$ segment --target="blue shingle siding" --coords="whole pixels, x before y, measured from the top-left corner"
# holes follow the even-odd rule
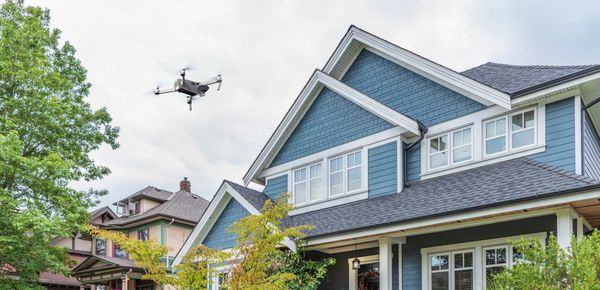
[[[344,83],[371,97],[381,103],[407,116],[417,119],[427,126],[429,126],[443,122],[484,109],[486,106],[409,70],[386,59],[368,50],[362,50],[357,58],[342,79]]]
[[[242,218],[250,214],[239,202],[234,199],[231,199],[224,209],[202,243],[208,247],[213,248],[228,249],[234,247],[236,243],[236,239],[237,235],[233,233],[229,233],[228,229],[233,223],[237,222]]]
[[[288,177],[287,175],[288,174],[273,178],[268,180],[266,185],[263,191],[263,193],[273,200],[277,200],[278,196],[282,193],[286,193],[288,190]]]
[[[556,232],[556,216],[550,215],[540,217],[494,224],[431,234],[408,237],[406,242],[403,246],[402,266],[403,282],[403,289],[412,290],[421,289],[421,249],[429,247],[453,244],[481,240],[544,232]]]
[[[368,194],[369,198],[397,192],[398,153],[397,150],[397,142],[391,142],[377,147],[371,148],[368,151],[368,186],[369,190]]]
[[[364,137],[392,128],[393,125],[366,110],[332,91],[326,88],[322,90],[272,162],[269,166],[275,166],[334,147]]]
[[[545,152],[539,153],[531,156],[534,160],[547,163],[565,170],[571,171],[575,172],[575,115],[574,98],[570,98],[552,103],[546,105],[546,148]]]
[[[584,118],[583,149],[583,175],[596,179],[600,179],[600,139],[598,135],[594,125],[591,120],[590,116],[587,114],[583,114]]]
[[[421,159],[420,144],[417,144],[411,148],[407,153],[406,160],[407,158],[407,180],[412,181],[419,180],[421,172]],[[403,146],[407,146],[407,144],[403,144]]]

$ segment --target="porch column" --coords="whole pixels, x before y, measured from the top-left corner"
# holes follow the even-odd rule
[[[123,276],[122,279],[122,285],[121,289],[124,290],[128,290],[128,280],[129,280],[127,276]]]
[[[571,238],[574,232],[573,227],[573,221],[572,210],[569,208],[565,208],[556,211],[557,221],[557,227],[556,238],[558,243],[561,248],[566,248],[570,247]]]
[[[380,290],[392,290],[392,255],[392,241],[390,237],[387,237],[379,239],[379,254],[380,276],[379,278],[380,282]]]

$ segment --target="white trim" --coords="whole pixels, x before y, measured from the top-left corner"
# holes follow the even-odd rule
[[[483,131],[483,153],[484,159],[489,158],[503,154],[508,152],[508,147],[510,142],[509,137],[508,119],[510,118],[509,115],[504,115],[502,116],[496,117],[488,120],[484,120],[482,125]],[[501,151],[490,153],[487,152],[487,141],[494,139],[498,139],[500,138],[504,138],[505,148]],[[493,137],[487,138],[487,124],[494,123],[494,128],[495,134]],[[504,126],[504,132],[500,134],[497,133],[498,125],[500,120],[503,120]]]
[[[352,269],[352,262],[356,257],[360,260],[361,265],[365,264],[369,264],[378,263],[379,261],[379,255],[371,255],[369,256],[353,257],[348,259],[348,270],[349,276],[348,274],[349,280],[348,282],[349,288],[347,289],[352,290],[357,290],[358,288],[358,281],[357,270]]]
[[[456,227],[457,222],[474,219],[479,219],[485,217],[511,214],[506,217],[496,217],[495,220],[512,220],[520,218],[524,216],[538,216],[542,213],[548,213],[543,211],[532,211],[519,214],[512,214],[521,211],[559,205],[583,200],[600,198],[600,189],[543,198],[539,197],[535,200],[515,203],[484,209],[468,211],[463,213],[449,214],[443,216],[392,225],[376,227],[372,227],[367,229],[356,230],[352,232],[314,238],[307,240],[307,245],[311,246],[350,239],[357,239],[362,237],[396,233],[400,236],[408,235],[407,231],[448,223],[447,228]],[[459,223],[461,227],[466,223]]]
[[[575,112],[574,113],[575,144],[575,174],[583,174],[583,156],[582,147],[583,137],[582,130],[583,126],[582,121],[582,111],[581,96],[574,96],[574,103],[575,101],[574,108]]]
[[[420,135],[419,127],[416,121],[376,101],[372,98],[358,91],[322,72],[323,71],[316,70],[290,109],[244,177],[244,182],[246,186],[250,181],[260,182],[257,177],[263,167],[267,165],[285,142],[288,136],[292,133],[296,126],[323,86],[328,88],[352,102],[394,125],[404,128],[404,132],[410,132],[415,135]]]
[[[570,90],[584,83],[598,79],[600,79],[600,73],[595,73],[590,75],[575,79],[571,81],[554,86],[522,96],[520,96],[512,100],[512,105],[518,105],[540,98],[553,94],[558,91],[566,90]]]
[[[355,41],[364,44],[366,48],[414,72],[432,80],[455,91],[486,105],[496,104],[509,109],[511,108],[511,102],[510,97],[506,94],[490,87],[468,78],[452,70],[431,61],[366,32],[352,25],[342,40],[325,66],[324,71],[329,74],[333,71],[343,57],[347,49]],[[359,48],[355,53],[361,52]],[[345,63],[349,66],[352,63]]]
[[[521,110],[516,111],[509,114],[508,123],[509,129],[507,126],[507,130],[510,134],[509,138],[510,142],[508,147],[510,152],[514,152],[516,150],[521,150],[524,148],[529,148],[537,145],[537,130],[538,126],[537,124],[539,118],[537,114],[537,107],[531,107],[529,108],[525,108]],[[534,128],[527,128],[515,131],[517,133],[522,132],[528,130],[533,130],[533,137],[534,139],[532,144],[526,145],[519,147],[513,148],[513,135],[515,132],[512,128],[512,120],[513,116],[521,114],[524,117],[525,112],[526,113],[533,110],[534,120]],[[524,120],[523,118],[523,122],[525,122]],[[525,123],[524,124],[525,127]]]
[[[453,273],[451,267],[453,256],[454,253],[469,252],[473,252],[473,289],[485,289],[485,267],[483,251],[488,248],[502,246],[506,246],[507,250],[507,257],[506,264],[509,268],[512,264],[512,254],[511,247],[508,246],[508,242],[512,240],[517,240],[521,238],[534,239],[544,242],[547,236],[547,232],[537,232],[539,233],[521,235],[474,241],[423,248],[421,250],[421,265],[422,269],[421,273],[422,285],[422,289],[426,290],[431,289],[430,281],[430,258],[432,255],[449,254],[449,276]]]
[[[392,290],[393,270],[393,257],[392,242],[391,238],[387,237],[379,238],[379,264],[380,274],[379,285],[381,290]]]

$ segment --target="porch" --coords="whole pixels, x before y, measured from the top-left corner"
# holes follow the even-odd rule
[[[565,197],[552,200],[538,201],[472,212],[454,214],[432,219],[411,222],[400,225],[369,229],[327,237],[310,239],[307,256],[316,259],[332,256],[338,262],[329,271],[327,279],[320,289],[410,289],[484,289],[487,281],[493,273],[514,264],[519,257],[506,242],[523,237],[535,239],[545,242],[550,234],[556,235],[559,245],[568,248],[572,234],[579,238],[600,225],[600,202],[597,198],[598,193],[588,193],[584,198],[569,200]]]

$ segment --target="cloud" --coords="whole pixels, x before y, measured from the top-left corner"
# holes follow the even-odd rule
[[[48,7],[51,11],[52,25],[63,30],[63,40],[69,40],[78,50],[77,55],[88,70],[88,79],[93,85],[89,100],[94,107],[106,106],[121,130],[121,148],[115,151],[104,148],[93,154],[96,162],[109,166],[113,173],[102,181],[75,185],[81,188],[93,187],[109,189],[110,194],[100,200],[106,205],[149,185],[175,191],[182,176],[190,177],[194,192],[210,200],[223,178],[239,181],[288,109],[314,69],[322,67],[350,25],[354,24],[410,50],[459,71],[487,61],[558,63],[600,62],[594,48],[600,40],[594,34],[599,21],[595,14],[599,5],[594,2],[568,3],[561,6],[549,5],[545,2],[499,1],[313,1],[26,1],[31,5]],[[168,86],[176,79],[178,69],[186,65],[194,66],[188,78],[203,79],[222,72],[224,80],[221,92],[211,89],[206,97],[195,102],[193,111],[188,111],[184,97],[175,94],[155,96],[150,93],[157,82]]]

